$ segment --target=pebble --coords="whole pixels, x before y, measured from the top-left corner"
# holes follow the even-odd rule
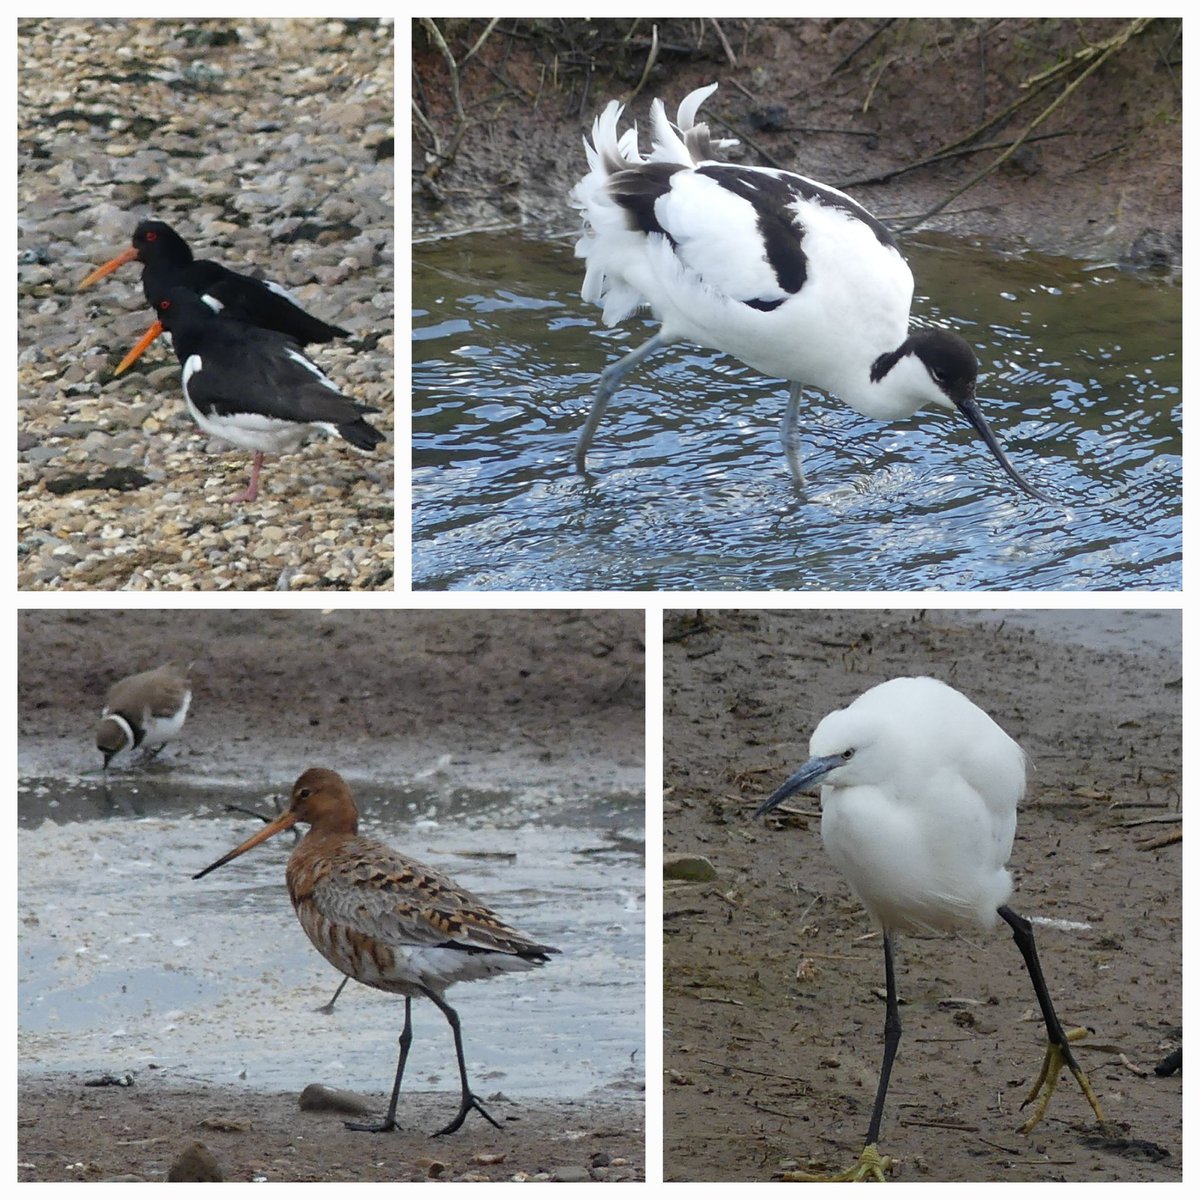
[[[693,882],[711,881],[717,878],[717,872],[712,862],[703,855],[675,853],[676,854],[664,854],[663,865],[663,874],[665,879]]]
[[[394,188],[392,160],[375,160],[374,146],[392,134],[393,23],[246,19],[217,22],[23,19],[19,24],[21,71],[18,267],[18,586],[27,590],[270,590],[284,580],[290,590],[392,590],[395,539],[393,505]],[[164,340],[154,344],[135,369],[114,380],[111,369],[150,323],[136,264],[127,265],[81,294],[75,289],[82,276],[126,247],[136,221],[151,214],[172,224],[200,255],[280,281],[318,315],[378,341],[368,352],[344,343],[310,348],[319,364],[351,397],[381,410],[370,421],[390,438],[369,457],[319,434],[296,453],[266,458],[258,502],[236,506],[229,501],[248,481],[251,455],[200,433],[184,407],[178,363]],[[115,115],[101,124],[55,118],[64,108]],[[135,63],[149,77],[130,88],[112,64]],[[57,495],[51,487],[74,477],[97,485]],[[214,30],[230,35],[209,46],[195,39]],[[328,234],[295,236],[306,227],[334,227]],[[145,112],[155,113],[153,137],[143,133]]]
[[[369,1114],[372,1110],[370,1102],[365,1098],[355,1093],[314,1083],[306,1086],[300,1095],[299,1106],[302,1111],[326,1111],[357,1115]]]
[[[224,1174],[216,1158],[203,1143],[196,1141],[180,1153],[168,1170],[167,1182],[224,1182]]]

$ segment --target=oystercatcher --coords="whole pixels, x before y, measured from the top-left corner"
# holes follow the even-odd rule
[[[587,260],[582,297],[603,304],[603,321],[612,326],[647,304],[662,325],[652,338],[604,370],[575,454],[577,469],[585,473],[587,451],[607,403],[627,373],[660,347],[683,340],[732,354],[761,373],[791,381],[782,438],[794,479],[802,483],[796,442],[802,387],[806,383],[835,395],[864,416],[890,421],[910,416],[925,404],[958,409],[978,432],[1007,475],[1030,496],[1047,499],[1020,476],[990,430],[976,400],[977,357],[961,336],[944,329],[908,330],[913,273],[886,228],[853,199],[829,185],[783,170],[714,162],[708,128],[695,120],[700,105],[717,88],[715,83],[685,96],[673,126],[660,99],[652,104],[653,146],[646,158],[639,151],[636,128],[617,134],[623,106],[613,100],[594,121],[592,144],[584,143],[590,171],[570,192],[587,223],[575,254]]]
[[[326,323],[304,311],[281,285],[236,272],[210,260],[196,260],[189,245],[173,228],[161,221],[143,220],[137,225],[129,248],[89,274],[78,286],[81,291],[131,261],[143,262],[142,284],[146,300],[153,307],[155,298],[164,296],[172,287],[185,287],[199,295],[215,311],[252,325],[286,334],[302,346],[350,336],[345,329]],[[155,339],[148,333],[115,372],[120,375]]]
[[[195,292],[176,286],[151,301],[159,317],[147,338],[165,329],[171,333],[175,352],[182,365],[182,385],[189,412],[204,431],[255,453],[249,486],[234,501],[254,501],[264,454],[295,449],[315,428],[339,435],[360,451],[371,451],[385,437],[362,418],[379,410],[342,397],[333,383],[302,353],[298,342],[284,334],[218,316]]]
[[[96,744],[103,756],[106,771],[112,758],[125,749],[144,747],[151,756],[180,731],[184,723],[192,696],[186,670],[181,670],[170,662],[156,669],[121,679],[110,688],[96,731]]]

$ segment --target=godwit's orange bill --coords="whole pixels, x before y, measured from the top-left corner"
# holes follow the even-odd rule
[[[349,1129],[376,1132],[395,1130],[398,1098],[412,1037],[411,1000],[422,995],[436,1005],[451,1025],[460,1079],[460,1106],[453,1120],[436,1133],[449,1134],[459,1129],[472,1109],[499,1128],[469,1087],[459,1017],[442,995],[453,983],[541,967],[557,949],[537,942],[501,921],[489,908],[447,876],[357,833],[358,812],[347,784],[335,771],[311,767],[295,782],[288,810],[226,855],[193,876],[198,879],[299,822],[311,827],[290,856],[285,877],[299,922],[318,951],[339,970],[366,985],[405,996],[405,1013],[398,1064],[386,1119],[376,1124],[346,1123]]]

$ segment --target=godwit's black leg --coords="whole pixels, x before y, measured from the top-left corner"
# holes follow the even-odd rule
[[[470,1111],[475,1110],[496,1128],[501,1128],[500,1124],[484,1109],[480,1101],[471,1091],[468,1080],[459,1019],[456,1012],[438,994],[422,988],[424,994],[443,1012],[453,1031],[457,1061],[460,1075],[461,1093],[460,1107],[454,1119],[446,1126],[436,1132],[433,1136],[442,1136],[455,1132],[461,1127]]]
[[[412,1041],[411,1018],[411,997],[405,996],[405,1022],[399,1038],[400,1052],[388,1113],[384,1121],[378,1124],[359,1123],[347,1121],[344,1126],[350,1130],[376,1133],[389,1132],[397,1128],[395,1117],[400,1089],[407,1058]]]

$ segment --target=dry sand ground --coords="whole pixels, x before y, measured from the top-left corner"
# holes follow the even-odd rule
[[[1023,744],[1032,767],[1012,858],[1017,912],[1088,923],[1085,931],[1068,934],[1043,926],[1037,934],[1049,985],[1063,1022],[1094,1028],[1078,1054],[1120,1138],[1103,1140],[1073,1079],[1064,1078],[1043,1121],[1028,1137],[1017,1133],[1018,1108],[1039,1066],[1044,1042],[1030,985],[1007,930],[952,937],[901,937],[896,948],[903,1034],[882,1127],[881,1149],[899,1158],[897,1179],[939,1181],[1178,1180],[1182,1169],[1181,1077],[1145,1073],[1181,1041],[1181,845],[1149,850],[1142,843],[1173,826],[1124,827],[1128,819],[1175,812],[1181,787],[1180,657],[1098,653],[1002,626],[955,628],[930,614],[844,612],[667,614],[665,657],[665,849],[709,856],[719,872],[714,883],[669,886],[665,896],[665,1178],[669,1180],[762,1180],[809,1156],[835,1170],[850,1165],[863,1145],[882,1050],[882,952],[863,910],[821,850],[816,800],[798,796],[790,806],[815,814],[779,827],[749,818],[755,807],[807,756],[807,740],[818,718],[881,680],[900,674],[932,673],[966,692]]]

